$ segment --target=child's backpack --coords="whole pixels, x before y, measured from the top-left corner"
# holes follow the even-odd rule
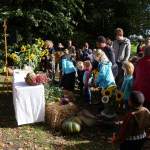
[[[64,58],[66,59],[62,59],[62,71],[64,74],[68,74],[76,71],[76,69],[72,61],[68,59]]]

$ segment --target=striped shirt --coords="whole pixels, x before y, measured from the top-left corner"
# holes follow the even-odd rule
[[[140,134],[135,136],[131,136],[125,139],[128,141],[132,141],[144,139],[146,136],[146,132],[142,133],[144,134]]]

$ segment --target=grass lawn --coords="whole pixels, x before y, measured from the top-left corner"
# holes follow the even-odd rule
[[[11,150],[63,150],[100,150],[98,149],[105,150],[110,150],[112,149],[112,145],[107,142],[111,136],[111,129],[109,129],[97,126],[92,128],[87,128],[83,129],[81,133],[78,135],[70,136],[72,135],[68,136],[63,135],[60,131],[54,131],[47,126],[46,123],[41,123],[29,125],[25,125],[21,126],[18,127],[15,119],[15,115],[14,111],[11,85],[10,81],[9,87],[9,91],[7,94],[3,88],[4,76],[0,75],[0,150],[2,149]]]
[[[3,87],[4,76],[0,75],[0,150],[54,150],[117,150],[110,142],[110,138],[112,134],[112,127],[110,126],[98,125],[91,128],[86,128],[82,129],[82,131],[79,135],[69,136],[64,135],[59,131],[54,131],[47,126],[46,123],[41,123],[29,125],[25,125],[21,126],[18,127],[15,119],[15,115],[14,111],[11,85],[10,81],[9,87],[9,91],[10,92],[6,93]],[[144,148],[148,150],[150,149],[149,143],[148,141],[147,148]],[[10,80],[11,82],[11,77]],[[94,106],[93,109],[95,108]]]
[[[137,43],[132,43],[131,46],[131,54],[132,56],[136,54],[137,48]]]

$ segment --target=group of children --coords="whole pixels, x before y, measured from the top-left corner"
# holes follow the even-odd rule
[[[108,58],[107,58],[105,54],[102,50],[98,49],[94,54],[95,62],[97,62],[97,65],[94,66],[90,61],[91,60],[82,61],[78,61],[76,66],[73,62],[71,59],[71,58],[68,53],[68,50],[65,50],[65,53],[61,59],[61,63],[60,66],[62,66],[61,71],[62,76],[61,79],[61,84],[64,89],[71,90],[73,91],[75,84],[76,77],[78,81],[79,90],[80,88],[80,93],[82,93],[85,103],[90,104],[91,104],[91,91],[90,87],[92,86],[102,88],[104,89],[110,86],[111,85],[115,85],[115,79],[113,75],[111,67],[112,67],[112,65]]]
[[[76,79],[78,80],[78,86],[86,104],[92,104],[91,91],[91,86],[97,87],[102,89],[106,89],[108,87],[113,85],[117,86],[117,83],[115,79],[116,75],[112,72],[113,65],[112,63],[106,54],[104,50],[100,49],[97,49],[91,53],[91,51],[88,53],[90,57],[86,59],[82,60],[76,61],[76,54],[74,53],[75,47],[71,46],[68,49],[64,49],[62,54],[58,60],[59,67],[60,73],[59,72],[60,86],[65,90],[73,92],[75,87]],[[134,60],[131,61],[124,61],[122,65],[122,69],[124,73],[122,84],[118,89],[122,91],[123,95],[125,109],[127,110],[127,114],[125,117],[118,133],[113,136],[113,142],[117,141],[121,142],[120,146],[120,150],[131,150],[129,149],[141,150],[144,143],[146,137],[146,133],[145,128],[150,127],[150,114],[149,110],[142,106],[144,102],[144,95],[139,91],[133,91],[132,89],[134,77],[134,66],[135,68]],[[56,64],[55,59],[56,58],[52,57],[51,61],[53,65],[52,69],[53,74],[55,74],[55,70]],[[49,49],[52,49],[51,45]],[[69,53],[71,49],[72,53]],[[53,51],[52,52],[53,55]]]

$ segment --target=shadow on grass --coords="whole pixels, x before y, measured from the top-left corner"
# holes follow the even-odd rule
[[[105,130],[98,129],[97,127],[92,127],[94,128],[85,128],[80,134],[76,135],[69,135],[65,136],[65,134],[63,137],[67,142],[63,144],[52,144],[54,148],[54,150],[86,150],[115,150],[111,143],[108,143],[108,138],[112,137],[111,136],[111,132],[110,131],[105,129]]]
[[[115,148],[116,147],[110,144],[109,145],[103,142],[98,141],[94,142],[96,141],[86,141],[88,142],[79,143],[72,145],[66,145],[58,144],[52,145],[54,150],[118,150]]]
[[[12,93],[11,92],[7,92],[7,93],[1,91],[0,96],[0,127],[3,127],[1,128],[5,127],[12,128],[16,127],[15,113],[13,103]]]

